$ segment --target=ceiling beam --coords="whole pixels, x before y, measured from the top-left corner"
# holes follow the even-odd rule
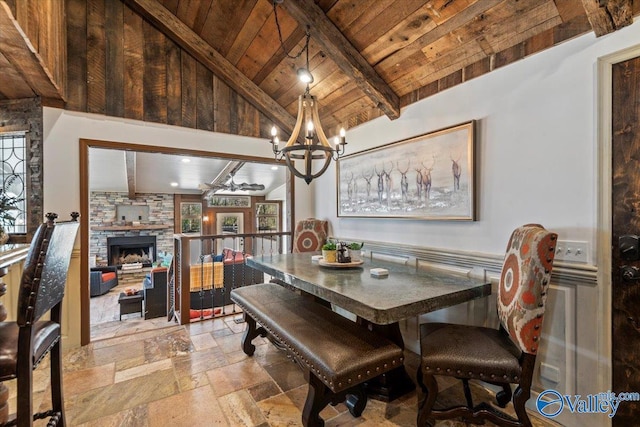
[[[629,25],[633,22],[633,0],[582,0],[582,4],[584,8],[591,26],[597,37],[608,34]]]
[[[400,118],[400,108],[399,97],[333,23],[313,0],[285,0],[279,5],[301,25],[310,25],[312,36],[323,48],[331,59],[346,74],[353,79],[358,86],[374,103],[380,109],[391,119]]]
[[[244,98],[284,130],[291,131],[295,125],[295,118],[289,114],[286,110],[265,92],[248,78],[223,56],[192,30],[156,0],[124,0],[128,6],[149,21],[165,35],[200,62]]]
[[[129,199],[136,199],[136,152],[132,151],[125,151],[125,156],[126,170],[128,191],[128,195]]]
[[[64,100],[62,92],[49,71],[40,55],[38,54],[26,35],[22,30],[19,24],[14,18],[9,7],[6,2],[0,0],[0,52],[6,59],[13,68],[12,73],[20,77],[30,88],[36,95],[54,100]]]

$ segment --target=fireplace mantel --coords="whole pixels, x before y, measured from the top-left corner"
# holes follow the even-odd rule
[[[98,231],[120,231],[143,230],[166,229],[173,228],[173,225],[157,224],[142,224],[140,225],[121,225],[99,226],[94,226],[90,227],[91,230]]]

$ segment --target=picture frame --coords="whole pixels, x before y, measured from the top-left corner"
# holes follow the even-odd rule
[[[199,202],[180,202],[180,213],[181,233],[202,233],[202,204]]]
[[[251,196],[239,196],[217,195],[211,195],[207,200],[208,207],[219,207],[242,208],[251,208]]]
[[[218,235],[227,234],[242,234],[244,231],[244,214],[241,212],[236,212],[230,213],[222,212],[216,214],[216,231]]]
[[[467,122],[391,143],[342,157],[337,163],[337,217],[391,218],[408,219],[475,221],[475,120]]]

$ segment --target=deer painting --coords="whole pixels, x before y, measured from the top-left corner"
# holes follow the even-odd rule
[[[432,184],[432,180],[431,173],[435,165],[436,160],[436,156],[434,154],[433,159],[430,167],[428,167],[422,162],[423,169],[422,174],[422,183],[424,191],[425,202],[430,199],[430,191]]]
[[[454,160],[452,156],[450,154],[450,156],[452,163],[452,170],[454,182],[454,191],[460,189],[460,183],[461,167],[459,163],[460,159],[459,155],[457,160]]]
[[[400,186],[401,187],[402,201],[406,203],[408,198],[408,190],[409,186],[408,181],[407,174],[410,168],[410,159],[405,170],[403,171],[400,169],[399,162],[397,162],[397,167],[398,171],[401,175]]]
[[[373,171],[369,174],[365,175],[364,171],[361,174],[362,178],[366,181],[366,187],[367,201],[370,201],[371,181],[374,175]]]

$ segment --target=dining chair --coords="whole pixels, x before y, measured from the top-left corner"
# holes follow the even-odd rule
[[[0,322],[0,381],[7,381],[17,378],[17,415],[5,425],[32,426],[34,420],[49,418],[48,426],[65,426],[65,421],[62,385],[61,319],[62,303],[70,260],[79,223],[77,219],[79,214],[73,212],[72,221],[55,223],[56,214],[50,213],[46,215],[47,221],[39,227],[34,236],[24,263],[20,284],[17,313],[17,321]],[[32,372],[48,353],[50,356],[51,409],[44,412],[33,413],[32,386]],[[49,320],[42,319],[43,315],[49,311]]]
[[[293,236],[292,252],[295,253],[320,251],[328,236],[328,221],[312,218],[308,218],[297,222]]]
[[[422,392],[418,402],[417,426],[427,426],[428,419],[448,419],[462,417],[465,421],[477,423],[487,420],[501,426],[532,426],[524,406],[530,395],[530,390],[541,333],[550,276],[554,259],[557,234],[547,231],[539,224],[528,224],[518,228],[512,233],[507,247],[498,288],[497,307],[500,324],[499,329],[442,323],[424,323],[420,329],[421,361],[418,371],[417,379]],[[435,375],[455,377],[462,380],[466,404],[442,409],[433,409],[439,392]],[[474,407],[469,382],[470,378],[503,387],[496,395],[497,405],[504,409],[512,397],[517,420],[485,402]],[[513,394],[511,384],[518,384]]]

